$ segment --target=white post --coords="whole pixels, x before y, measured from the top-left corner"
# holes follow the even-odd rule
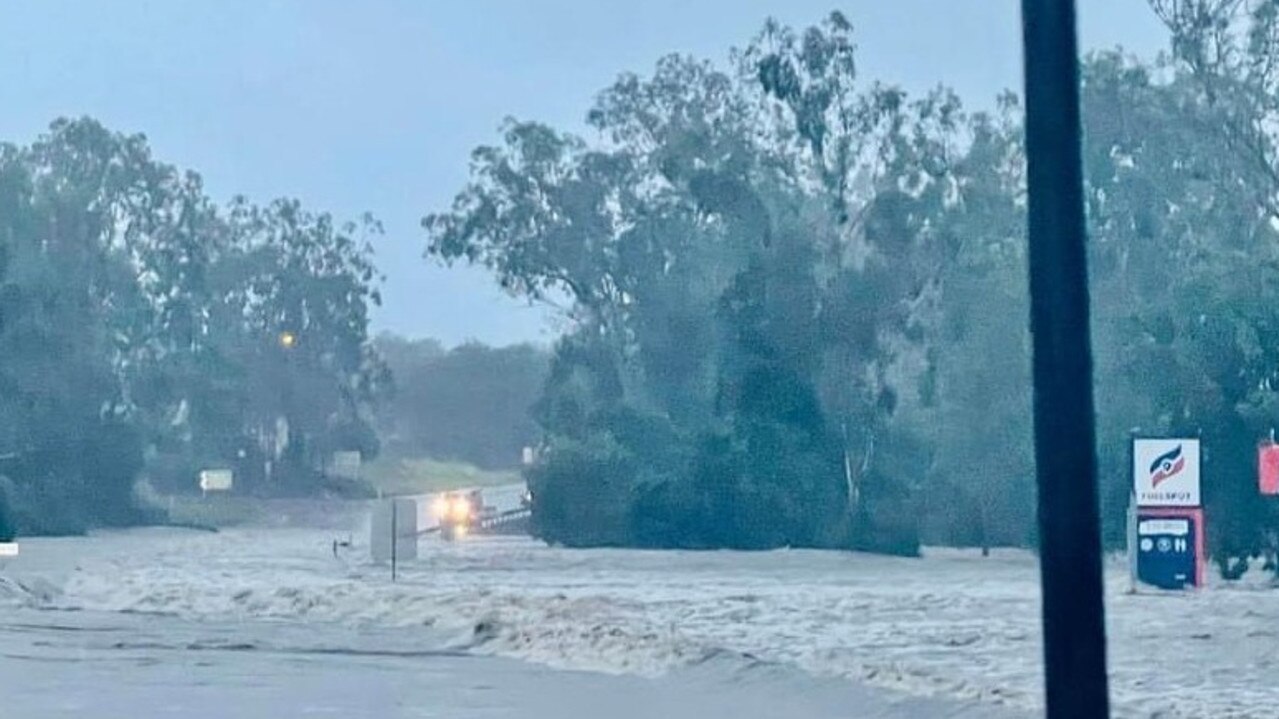
[[[1129,590],[1130,594],[1136,593],[1138,584],[1138,516],[1135,496],[1131,493],[1127,511],[1127,555],[1129,567],[1129,577],[1130,581]]]

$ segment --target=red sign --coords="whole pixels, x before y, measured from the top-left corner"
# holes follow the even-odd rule
[[[1262,495],[1279,495],[1279,444],[1267,440],[1258,446],[1258,468],[1259,490]]]

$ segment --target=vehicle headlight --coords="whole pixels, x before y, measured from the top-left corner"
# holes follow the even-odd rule
[[[453,502],[450,509],[452,518],[456,521],[460,521],[468,519],[471,513],[471,505],[468,499],[462,498],[456,498]]]
[[[439,519],[442,519],[448,516],[450,511],[450,503],[446,497],[440,496],[435,499],[432,504],[432,514]]]

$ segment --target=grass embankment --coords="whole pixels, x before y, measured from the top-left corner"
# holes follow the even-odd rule
[[[514,471],[488,471],[465,463],[440,461],[427,458],[382,458],[362,466],[360,482],[370,490],[359,495],[376,496],[379,492],[384,496],[424,494],[465,488],[498,486],[521,481],[519,473]],[[196,528],[211,528],[271,524],[282,513],[296,513],[298,500],[274,500],[230,494],[213,493],[206,496],[190,496],[150,497],[148,503],[166,511],[171,524]]]
[[[262,500],[250,497],[214,494],[203,497],[186,495],[169,497],[160,504],[167,512],[169,523],[177,526],[193,528],[208,528],[229,527],[247,524],[251,525],[262,522],[267,515]]]
[[[483,470],[467,463],[439,461],[427,458],[380,458],[362,467],[363,480],[384,495],[408,495],[447,491],[465,488],[498,486],[519,482],[521,478],[519,472]]]

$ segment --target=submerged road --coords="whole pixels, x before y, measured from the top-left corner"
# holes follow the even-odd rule
[[[558,670],[514,660],[415,647],[411,631],[359,630],[295,622],[194,622],[161,615],[23,610],[6,611],[0,625],[0,715],[8,719],[281,719],[289,717],[340,717],[344,719],[447,718],[609,719],[733,717],[739,719],[912,718],[1013,716],[973,705],[903,697],[836,680],[820,680],[784,668],[744,673],[731,665],[712,662],[657,678]]]
[[[970,550],[929,550],[919,560],[830,551],[706,552],[555,548],[520,537],[475,537],[457,544],[423,537],[417,559],[401,564],[398,583],[368,558],[366,514],[347,507],[306,508],[289,504],[287,521],[217,533],[148,529],[23,542],[22,555],[0,571],[0,718],[293,716],[610,717],[1011,717],[1036,715],[1042,691],[1037,562],[1029,552],[997,550],[987,559]],[[1279,624],[1279,603],[1264,574],[1254,582],[1184,594],[1128,594],[1124,563],[1110,561],[1107,596],[1113,693],[1117,717],[1273,717],[1279,695],[1269,678],[1279,658],[1273,627]],[[350,536],[357,545],[334,556],[332,540]]]

